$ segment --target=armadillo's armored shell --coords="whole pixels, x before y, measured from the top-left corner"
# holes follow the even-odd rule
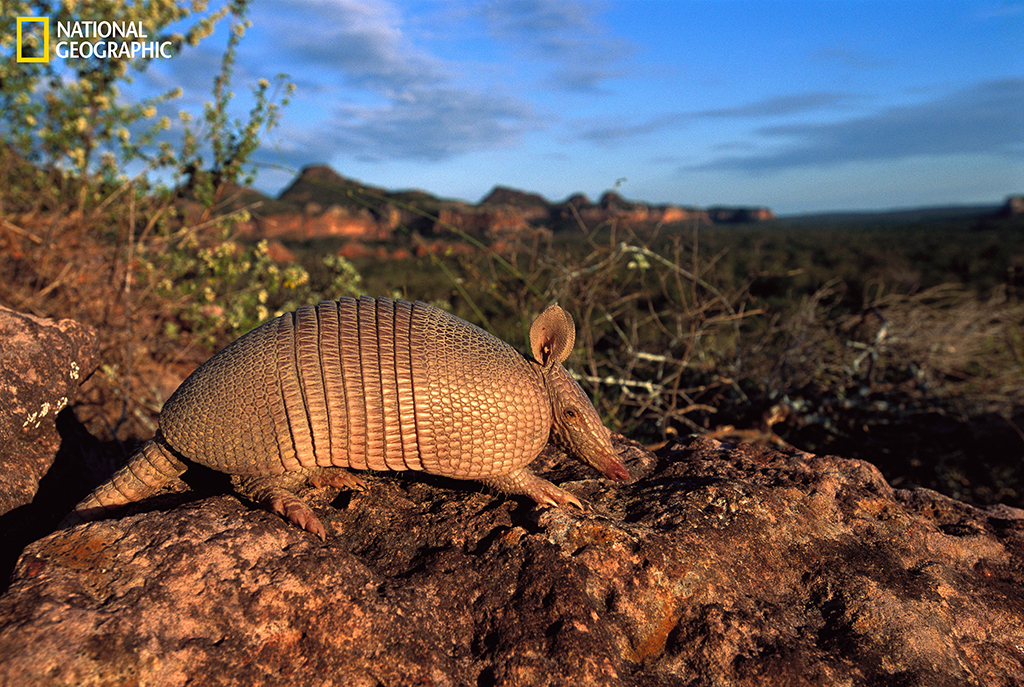
[[[545,388],[528,361],[513,348],[485,331],[428,304],[365,298],[323,302],[274,319],[237,340],[194,372],[167,401],[161,415],[161,430],[169,446],[188,459],[224,472],[241,475],[275,474],[303,467],[332,465],[360,469],[421,470],[462,479],[477,479],[510,471],[531,462],[546,443],[553,418]]]

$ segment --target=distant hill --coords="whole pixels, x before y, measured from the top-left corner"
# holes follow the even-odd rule
[[[827,212],[777,217],[769,207],[718,206],[698,208],[629,200],[614,191],[607,191],[595,202],[579,192],[561,201],[549,201],[543,195],[498,185],[476,203],[443,198],[415,189],[393,191],[348,178],[325,165],[309,165],[274,199],[248,188],[233,188],[225,195],[227,209],[250,208],[251,220],[241,225],[240,230],[251,238],[304,240],[334,237],[356,242],[389,243],[409,249],[414,245],[450,250],[452,245],[463,245],[462,234],[490,244],[556,232],[592,229],[605,224],[640,230],[696,223],[710,226],[769,222],[792,227],[880,227],[921,223],[977,221],[979,230],[1008,217],[1012,223],[1024,216],[1024,195],[1010,195],[1002,205],[964,205],[869,211]]]
[[[312,165],[303,169],[295,180],[274,199],[266,198],[263,206],[252,210],[252,220],[241,227],[244,232],[256,238],[304,239],[340,237],[363,241],[388,241],[409,237],[454,239],[457,232],[463,232],[481,240],[489,241],[546,232],[593,228],[609,221],[628,228],[652,228],[659,225],[693,222],[707,224],[763,221],[775,217],[771,210],[763,207],[702,209],[669,205],[654,205],[625,199],[609,190],[595,203],[582,194],[576,194],[560,202],[552,202],[538,194],[496,185],[478,204],[442,198],[417,190],[392,191],[344,177],[327,165]],[[242,189],[236,195],[235,206],[249,205],[260,196],[254,190]]]

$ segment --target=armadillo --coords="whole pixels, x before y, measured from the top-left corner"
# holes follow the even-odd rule
[[[111,509],[151,496],[184,473],[190,461],[231,475],[236,491],[322,539],[327,534],[321,521],[295,492],[306,485],[364,489],[364,482],[346,469],[385,471],[415,470],[463,480],[475,480],[503,492],[524,495],[543,505],[583,507],[576,497],[527,469],[549,440],[617,482],[629,477],[593,404],[562,364],[574,347],[575,329],[571,315],[555,304],[543,311],[529,328],[533,360],[482,329],[427,303],[364,297],[308,305],[278,317],[245,334],[195,370],[163,405],[157,434],[134,454],[125,466],[83,500],[65,520],[64,526],[97,518]]]

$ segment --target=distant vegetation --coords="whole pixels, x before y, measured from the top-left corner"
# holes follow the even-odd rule
[[[97,74],[80,64],[80,79],[98,79],[85,93],[50,83],[45,72],[15,78],[8,50],[0,90],[5,108],[0,171],[0,304],[42,316],[74,318],[98,328],[102,367],[85,383],[76,414],[107,451],[151,434],[160,405],[177,383],[215,349],[267,317],[305,302],[361,292],[436,302],[523,348],[530,319],[549,302],[559,300],[578,320],[577,354],[569,361],[610,426],[648,444],[694,432],[871,460],[898,486],[924,485],[966,500],[1024,505],[1024,227],[1021,215],[1001,217],[987,209],[781,219],[713,227],[699,221],[655,224],[641,230],[609,219],[595,226],[566,221],[555,230],[502,236],[501,247],[450,227],[453,249],[402,260],[338,258],[339,239],[276,244],[242,239],[236,230],[250,212],[238,188],[253,171],[248,158],[264,133],[275,124],[289,89],[258,81],[248,122],[227,117],[235,41],[231,41],[213,85],[214,97],[201,123],[186,122],[176,146],[169,143],[167,127],[148,110],[107,110],[94,90],[114,86],[125,74]],[[233,21],[238,38],[244,33],[244,3],[235,3],[224,17],[207,18],[177,44],[184,46],[209,34],[209,21]],[[173,171],[174,184],[163,188],[142,175],[127,177],[125,164],[139,161]],[[160,130],[136,145],[124,133],[148,122]],[[76,105],[82,97],[107,117],[81,120]],[[424,203],[422,193],[390,195],[395,203]],[[410,230],[396,240],[417,240]]]

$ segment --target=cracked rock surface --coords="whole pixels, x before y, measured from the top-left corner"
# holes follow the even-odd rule
[[[687,439],[653,454],[619,441],[635,481],[612,487],[563,462],[544,471],[592,504],[587,513],[541,508],[444,480],[372,476],[368,492],[348,494],[323,487],[310,495],[330,532],[326,543],[228,495],[200,498],[181,493],[136,507],[138,512],[54,533],[26,547],[0,605],[0,681],[9,684],[316,685],[756,685],[760,684],[849,685],[1011,685],[1024,683],[1024,512],[1008,508],[978,509],[929,491],[892,490],[869,463]]]

